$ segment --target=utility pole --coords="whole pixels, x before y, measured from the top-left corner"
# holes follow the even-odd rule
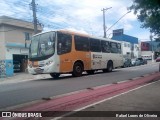
[[[104,34],[104,38],[106,38],[106,31],[105,18],[105,11],[108,11],[106,10],[113,8],[111,7],[109,8],[104,8],[100,11],[103,11],[103,24]]]
[[[151,30],[150,31],[150,37],[151,43],[151,47],[152,55],[151,53],[152,58],[152,62],[154,62],[154,58],[153,47],[153,42],[152,38],[153,38]]]
[[[36,7],[35,0],[32,0],[31,5],[33,13],[33,17],[34,29],[34,34],[38,33],[37,32],[37,22],[36,11]]]

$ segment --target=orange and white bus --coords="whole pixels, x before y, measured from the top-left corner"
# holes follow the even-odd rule
[[[67,73],[72,73],[73,76],[81,76],[83,71],[85,71],[89,74],[93,74],[97,70],[103,70],[103,72],[111,72],[114,68],[118,67],[123,66],[123,56],[121,50],[121,42],[105,38],[100,38],[87,35],[69,31],[67,30],[59,30],[57,31],[52,31],[38,34],[33,36],[31,41],[29,57],[28,71],[32,74],[50,74],[53,78],[59,77],[60,74]]]

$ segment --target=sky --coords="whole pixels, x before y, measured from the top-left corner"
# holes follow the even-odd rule
[[[136,37],[140,40],[143,41],[148,41],[150,36],[149,29],[140,28],[142,23],[138,21],[136,15],[134,15],[133,11],[127,14],[128,10],[126,9],[131,6],[133,2],[132,0],[35,0],[35,1],[37,5],[37,16],[38,22],[42,24],[44,26],[43,30],[46,31],[58,29],[67,29],[75,31],[77,31],[95,36],[98,36],[103,37],[104,32],[103,29],[103,14],[102,9],[104,8],[108,8],[112,7],[112,8],[105,11],[105,20],[107,33],[107,37],[112,37],[112,31],[116,29],[124,29],[124,34],[125,34]],[[32,9],[30,5],[31,1],[32,0],[1,0],[0,3],[0,16],[4,15],[6,16],[13,17],[19,19],[25,20],[31,22],[33,21]],[[116,23],[112,28],[108,30],[114,23]],[[121,19],[120,19],[125,13],[126,15]]]

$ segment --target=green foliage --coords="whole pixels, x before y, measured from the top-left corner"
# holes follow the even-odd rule
[[[133,10],[134,10],[134,14],[136,14],[138,18],[139,21],[142,22],[142,26],[140,26],[144,28],[148,28],[152,31],[151,32],[158,36],[160,36],[160,0],[134,0],[133,3],[133,5],[128,9]]]

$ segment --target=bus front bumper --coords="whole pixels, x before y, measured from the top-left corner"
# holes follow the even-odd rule
[[[58,63],[57,65],[53,63],[49,65],[45,65],[44,67],[32,67],[28,66],[28,72],[31,74],[44,74],[55,73],[59,73],[59,67]]]

